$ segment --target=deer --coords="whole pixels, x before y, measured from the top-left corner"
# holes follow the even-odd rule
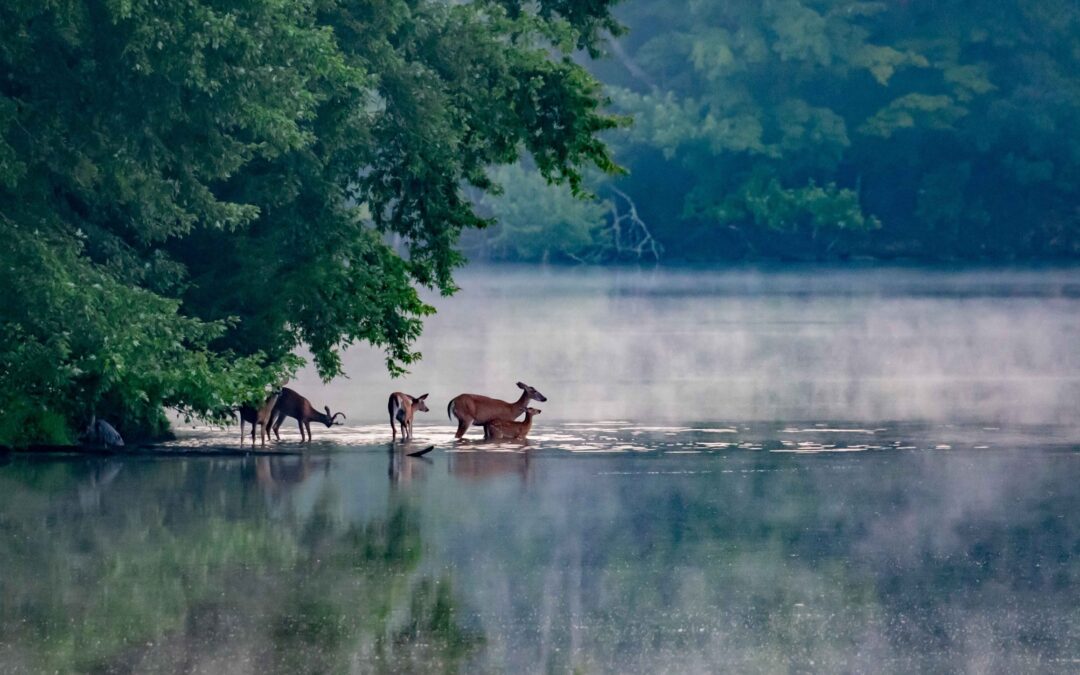
[[[269,436],[269,429],[271,417],[281,393],[277,391],[270,395],[259,409],[249,405],[242,405],[235,409],[240,417],[241,444],[244,439],[244,422],[251,424],[251,434],[252,444],[254,446],[256,426],[260,431],[261,444],[265,445],[266,440]]]
[[[452,399],[447,406],[448,417],[452,420],[455,416],[459,422],[455,438],[460,440],[473,423],[486,424],[496,421],[512,422],[525,411],[530,400],[545,402],[546,398],[534,388],[521,382],[516,382],[517,386],[523,391],[520,397],[513,403],[475,394],[461,394]]]
[[[534,417],[543,411],[529,406],[526,410],[525,420],[521,422],[511,421],[493,421],[483,425],[485,434],[485,440],[513,440],[524,441],[531,430]]]
[[[429,394],[426,393],[419,397],[415,397],[399,392],[395,392],[390,395],[388,402],[388,409],[392,431],[392,443],[396,440],[397,430],[395,426],[395,420],[400,424],[403,441],[412,438],[413,422],[414,413],[418,411],[425,412],[430,411],[425,402]]]
[[[338,416],[345,420],[345,415],[340,412],[332,414],[328,406],[324,407],[325,413],[316,410],[310,401],[293,390],[286,387],[281,389],[280,395],[271,415],[272,428],[276,439],[281,440],[278,430],[286,417],[293,417],[298,421],[301,437],[301,443],[305,441],[305,428],[307,433],[306,441],[311,442],[311,432],[310,425],[312,421],[323,423],[328,427],[342,424],[336,420]]]

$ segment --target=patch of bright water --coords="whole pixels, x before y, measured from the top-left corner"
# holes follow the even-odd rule
[[[1072,447],[1080,433],[1075,427],[1045,425],[1009,428],[968,425],[899,422],[883,425],[824,423],[745,423],[738,425],[710,425],[698,422],[682,425],[640,425],[627,422],[573,422],[547,425],[537,423],[527,443],[482,441],[480,428],[472,428],[461,443],[454,440],[455,425],[417,425],[412,450],[432,445],[447,453],[529,451],[535,455],[569,453],[656,453],[663,454],[733,450],[759,450],[771,452],[857,452],[861,451],[979,449],[1031,447]],[[300,444],[296,431],[283,427],[282,441],[268,444],[265,450],[290,452],[351,449],[356,450],[384,449],[390,441],[388,424],[313,428],[315,439],[311,444]],[[249,441],[241,445],[238,435],[214,429],[182,429],[177,440],[159,447],[160,451],[252,448]]]

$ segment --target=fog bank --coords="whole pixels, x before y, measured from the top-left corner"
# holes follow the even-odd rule
[[[1080,269],[965,270],[800,267],[779,269],[653,270],[509,267],[479,267],[459,273],[460,292],[452,298],[429,298],[439,312],[429,319],[417,346],[424,358],[403,378],[394,381],[385,374],[381,353],[366,346],[349,350],[344,358],[349,377],[324,386],[309,366],[292,385],[321,405],[345,411],[351,423],[383,420],[388,393],[399,389],[415,395],[429,392],[432,412],[418,418],[417,425],[445,419],[446,401],[460,392],[477,392],[504,398],[516,396],[515,381],[529,382],[550,398],[543,411],[547,420],[723,421],[766,420],[949,421],[994,424],[1072,423],[1080,396],[1080,351],[1076,340],[1080,319]]]

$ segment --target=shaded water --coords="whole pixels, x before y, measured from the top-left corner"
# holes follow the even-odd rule
[[[514,269],[502,277],[476,272],[427,334],[426,359],[407,382],[431,382],[433,412],[417,418],[417,447],[437,446],[422,460],[388,450],[389,429],[380,417],[389,385],[368,374],[378,356],[360,350],[349,355],[353,379],[321,390],[308,381],[296,387],[347,409],[354,427],[314,428],[316,442],[303,447],[291,427],[270,455],[236,456],[238,430],[189,432],[154,456],[100,458],[0,456],[0,671],[187,672],[1078,672],[1080,655],[1080,439],[1072,420],[1077,382],[1075,275],[1069,272],[941,275],[907,272],[818,275],[569,273],[545,277]],[[550,397],[528,446],[455,443],[440,406],[458,390],[504,391],[518,378],[534,384]]]

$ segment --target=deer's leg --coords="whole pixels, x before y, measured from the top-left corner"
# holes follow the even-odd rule
[[[279,413],[276,417],[273,426],[273,430],[276,440],[280,441],[280,437],[279,430],[285,418],[285,413]],[[271,419],[274,419],[274,413],[271,414]]]
[[[454,437],[458,439],[462,438],[471,425],[473,421],[471,417],[459,417],[458,422],[458,428],[456,433]]]
[[[310,423],[310,421],[305,421],[304,426],[306,427],[307,435],[307,442],[311,442],[312,438]]]

